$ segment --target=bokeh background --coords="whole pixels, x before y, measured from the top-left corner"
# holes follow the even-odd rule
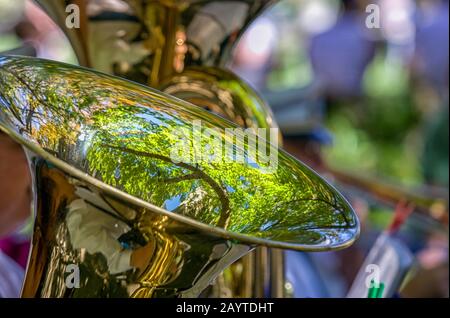
[[[234,52],[234,62],[228,66],[251,84],[269,101],[286,138],[313,140],[320,149],[320,158],[330,168],[425,195],[429,193],[443,193],[448,199],[449,165],[448,91],[449,33],[448,0],[387,0],[357,1],[321,0],[284,0],[270,9],[249,28]],[[303,287],[292,292],[295,297],[340,297],[345,296],[365,256],[373,245],[376,237],[391,223],[395,207],[368,199],[355,188],[348,190],[350,199],[362,222],[362,235],[355,247],[339,252],[315,254],[302,253],[289,256],[287,261],[301,257],[302,270],[307,278],[298,283]],[[436,208],[430,212],[432,217],[410,217],[398,235],[414,254],[415,262],[398,297],[448,297],[448,231],[432,219],[439,219],[443,209]],[[0,0],[0,52],[18,48],[39,57],[77,64],[77,60],[65,36],[32,1],[18,0]],[[0,247],[14,255],[24,267],[30,224],[18,234],[0,241]],[[366,8],[372,2],[380,7],[380,28],[368,29],[365,24],[367,16]],[[17,246],[24,246],[22,253]]]

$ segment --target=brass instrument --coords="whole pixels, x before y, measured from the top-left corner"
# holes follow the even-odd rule
[[[212,112],[230,120],[242,127],[261,128],[277,128],[277,124],[269,107],[251,87],[225,67],[231,56],[232,49],[240,36],[257,16],[276,1],[272,0],[247,0],[231,1],[201,0],[121,0],[109,1],[99,0],[79,1],[75,0],[57,1],[37,0],[66,34],[71,42],[81,65],[132,80],[149,86],[207,109]],[[216,286],[214,296],[222,295],[248,297],[262,297],[268,284],[271,297],[280,297],[284,295],[284,271],[283,252],[274,249],[267,252],[262,248],[237,265],[228,274],[231,278],[218,280],[223,282],[222,287]],[[70,4],[77,4],[80,10],[80,28],[67,28],[66,23],[67,14],[65,8]],[[237,285],[232,281],[246,281]]]
[[[258,245],[309,251],[329,250],[348,247],[360,233],[358,220],[349,204],[337,191],[306,166],[264,139],[258,139],[258,145],[270,153],[276,153],[276,167],[256,155],[248,139],[233,137],[225,133],[225,129],[237,129],[236,125],[196,106],[149,88],[111,76],[74,66],[32,58],[14,57],[0,57],[0,130],[22,145],[28,157],[33,183],[35,221],[31,252],[23,290],[23,297],[192,297],[200,295],[225,268]],[[225,149],[233,149],[231,160],[239,151],[247,161],[229,160],[228,153],[212,151],[214,144],[211,138],[199,138],[196,124],[201,121],[200,133],[213,128]],[[71,280],[70,270],[78,268],[80,281]]]

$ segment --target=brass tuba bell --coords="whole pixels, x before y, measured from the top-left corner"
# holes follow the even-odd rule
[[[202,107],[231,121],[242,127],[260,128],[277,128],[277,124],[270,108],[254,89],[225,67],[230,60],[233,47],[249,24],[277,0],[247,0],[231,1],[201,0],[159,0],[155,1],[137,0],[95,0],[79,1],[75,0],[59,1],[37,0],[41,5],[67,35],[76,53],[81,65],[132,80],[154,88]],[[266,295],[265,290],[270,290],[268,296],[277,297],[284,295],[284,257],[280,250],[259,248],[229,270],[227,274],[220,278],[211,294],[212,296],[259,297]],[[79,28],[68,27],[66,9],[68,5],[76,5],[79,11],[80,19]],[[281,133],[278,137],[282,143]]]
[[[226,267],[259,245],[309,251],[329,250],[349,246],[359,234],[359,223],[349,204],[336,190],[303,164],[276,147],[276,137],[271,138],[273,145],[260,136],[243,135],[238,126],[203,109],[149,88],[108,75],[70,65],[31,58],[0,57],[0,130],[22,145],[27,154],[33,181],[35,223],[30,257],[23,289],[23,297],[191,297],[200,295]],[[80,280],[68,280],[68,273],[76,269]]]

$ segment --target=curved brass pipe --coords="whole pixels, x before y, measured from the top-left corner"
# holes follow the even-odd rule
[[[31,58],[0,57],[0,129],[22,145],[27,152],[33,179],[35,222],[31,253],[23,293],[24,297],[134,297],[190,297],[199,295],[223,269],[258,245],[309,251],[331,250],[349,246],[359,234],[359,223],[350,206],[340,194],[310,169],[263,139],[258,142],[267,151],[277,151],[276,166],[271,168],[260,156],[253,156],[251,145],[243,139],[230,137],[223,130],[238,128],[234,124],[193,105],[131,82],[74,66]],[[199,120],[202,124],[202,131],[215,128],[227,149],[242,150],[246,161],[229,160],[228,156],[196,157],[214,149],[211,138],[196,143],[196,133],[191,133]],[[67,278],[69,266],[78,268],[81,279],[76,289]],[[185,145],[194,145],[180,156]]]

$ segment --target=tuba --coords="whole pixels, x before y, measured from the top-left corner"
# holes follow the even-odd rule
[[[38,0],[39,3],[67,35],[75,51],[81,65],[138,82],[200,106],[245,128],[278,128],[271,110],[257,92],[236,75],[225,67],[230,60],[233,47],[249,24],[265,10],[277,1],[271,0],[259,0],[255,1],[175,0],[148,1],[144,0],[122,0],[54,1]],[[212,296],[239,297],[285,297],[284,256],[280,250],[259,248],[232,267],[220,277],[211,292]],[[79,28],[68,27],[66,7],[74,4],[79,11],[80,23]],[[281,133],[278,141],[282,143]]]
[[[348,247],[360,233],[358,220],[349,204],[337,191],[314,172],[276,146],[278,135],[272,134],[272,144],[262,136],[244,136],[238,126],[201,108],[144,86],[112,76],[75,66],[32,58],[16,57],[0,57],[0,130],[22,145],[27,155],[33,182],[33,212],[35,219],[31,250],[22,293],[23,297],[198,297],[231,264],[258,246],[309,251],[331,250]]]

